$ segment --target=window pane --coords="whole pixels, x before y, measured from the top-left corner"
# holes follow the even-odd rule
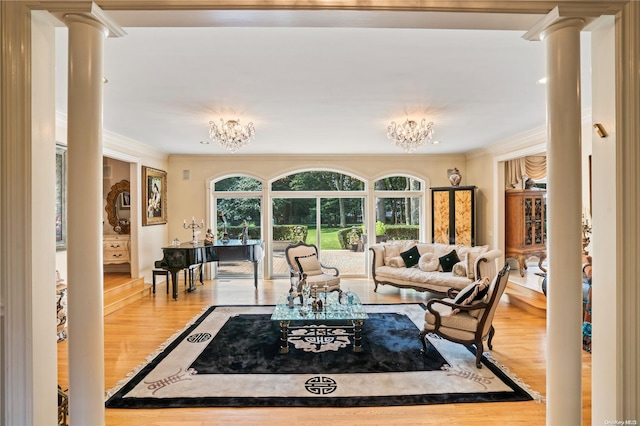
[[[308,171],[294,174],[280,178],[272,183],[272,190],[277,191],[360,191],[364,190],[364,182],[358,179],[348,175],[334,172],[324,171]]]
[[[249,192],[262,191],[262,186],[260,181],[252,178],[246,177],[237,176],[223,179],[215,183],[214,190],[217,191],[245,191]]]
[[[421,197],[401,197],[396,198],[376,198],[376,231],[377,237],[386,236],[386,239],[392,240],[419,239],[420,231],[421,203]]]
[[[374,187],[375,190],[390,191],[421,191],[421,182],[417,180],[408,177],[402,176],[393,176],[391,177],[384,178],[375,182]]]

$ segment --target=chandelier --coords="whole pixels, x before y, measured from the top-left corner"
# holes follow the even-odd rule
[[[431,142],[434,131],[433,127],[434,123],[432,122],[427,123],[423,118],[419,126],[415,121],[407,119],[401,126],[392,121],[388,129],[387,137],[397,146],[401,148],[408,153],[413,151],[428,142]]]
[[[250,122],[246,125],[241,125],[239,119],[226,121],[226,123],[221,117],[219,125],[212,121],[209,122],[210,126],[209,133],[210,138],[232,153],[236,152],[240,148],[248,144],[255,134],[254,124]]]

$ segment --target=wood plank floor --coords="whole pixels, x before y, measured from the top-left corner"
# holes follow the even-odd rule
[[[346,408],[220,408],[127,410],[123,409],[106,409],[106,425],[181,425],[272,425],[295,424],[300,426],[319,425],[468,425],[507,424],[544,425],[546,404],[532,402],[456,404],[421,406]],[[260,281],[257,291],[251,279],[221,279],[206,282],[193,293],[180,292],[178,301],[174,301],[165,292],[163,283],[155,295],[148,296],[105,317],[105,387],[110,389],[160,345],[206,307],[213,304],[250,305],[274,304],[278,296],[289,289],[288,280]],[[533,389],[544,395],[545,385],[546,320],[509,305],[504,297],[494,319],[496,331],[492,355]],[[382,285],[374,294],[372,281],[364,279],[343,279],[342,287],[356,292],[364,303],[424,302],[429,295]],[[583,424],[591,424],[591,355],[583,351]],[[68,383],[67,364],[67,344],[65,340],[58,345],[59,382],[65,389]]]

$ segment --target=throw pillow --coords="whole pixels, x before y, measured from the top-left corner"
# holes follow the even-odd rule
[[[453,276],[460,277],[465,277],[466,279],[467,275],[466,262],[464,261],[460,261],[453,266],[452,272]]]
[[[420,254],[417,247],[414,245],[409,249],[405,251],[400,254],[407,268],[411,268],[418,264],[420,258]]]
[[[318,275],[322,274],[321,266],[316,254],[314,253],[308,255],[295,257],[295,260],[301,272],[305,272],[309,276]]]
[[[425,272],[433,272],[437,271],[440,265],[438,256],[437,258],[434,253],[425,253],[420,257],[418,267],[419,265],[419,269]]]
[[[390,267],[389,263],[392,258],[399,256],[401,251],[402,251],[400,246],[393,244],[385,244],[384,247],[384,264]]]
[[[453,267],[456,263],[461,262],[455,250],[452,251],[439,258],[439,262],[444,272],[452,272]]]
[[[398,257],[391,258],[387,266],[398,268],[402,268],[406,266],[405,265],[403,258],[400,256],[396,256]]]
[[[489,287],[490,282],[488,278],[482,278],[470,284],[462,290],[459,293],[454,300],[454,303],[464,306],[467,306],[477,301],[481,301],[488,293]]]

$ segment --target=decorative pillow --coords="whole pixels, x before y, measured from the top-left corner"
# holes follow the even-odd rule
[[[420,258],[418,263],[419,269],[425,272],[434,272],[438,270],[440,265],[438,257],[436,257],[434,253],[424,253]]]
[[[398,268],[403,268],[405,267],[405,263],[402,257],[400,256],[396,256],[398,257],[391,258],[387,266]]]
[[[460,261],[454,265],[452,270],[453,276],[460,277],[467,277],[467,269],[466,262],[464,261]]]
[[[410,268],[416,266],[418,263],[420,258],[420,254],[417,247],[414,245],[409,249],[399,254],[405,262],[406,267]]]
[[[321,266],[316,254],[314,253],[308,255],[295,257],[295,260],[301,272],[305,272],[309,276],[318,275],[322,274]]]
[[[401,252],[402,251],[400,246],[393,244],[385,244],[384,247],[384,264],[390,267],[389,262],[392,258],[399,256]]]
[[[454,303],[464,306],[468,306],[475,302],[481,301],[487,294],[489,289],[490,282],[488,278],[482,278],[470,284],[462,290],[459,293],[454,300]],[[459,309],[454,309],[453,313],[459,312]]]
[[[456,263],[460,262],[460,260],[455,250],[452,250],[452,251],[439,258],[439,262],[444,272],[451,272],[453,268],[453,267]]]

